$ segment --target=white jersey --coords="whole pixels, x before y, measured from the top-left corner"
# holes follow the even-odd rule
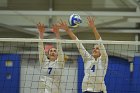
[[[82,57],[84,62],[84,71],[85,75],[83,79],[82,85],[82,89],[83,93],[85,91],[97,92],[104,91],[104,93],[106,93],[106,87],[104,82],[104,78],[106,74],[108,62],[108,58],[105,48],[103,44],[99,45],[100,50],[101,54],[101,55],[96,61],[94,57],[89,54],[81,43],[79,45],[77,42],[77,46]]]
[[[41,76],[40,81],[41,81],[39,85],[40,92],[38,93],[61,93],[61,78],[64,67],[64,56],[62,51],[62,47],[60,45],[60,43],[57,48],[58,50],[58,56],[57,60],[53,61],[50,61],[45,54],[43,57],[43,61],[44,61],[41,65]]]

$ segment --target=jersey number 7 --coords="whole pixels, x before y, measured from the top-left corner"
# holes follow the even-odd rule
[[[48,74],[51,74],[52,68],[48,68]]]

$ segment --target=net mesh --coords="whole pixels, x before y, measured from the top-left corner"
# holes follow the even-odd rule
[[[103,43],[105,46],[109,58],[106,76],[105,77],[105,83],[107,90],[108,93],[136,93],[140,92],[140,89],[138,88],[140,85],[139,80],[140,82],[139,67],[140,65],[138,61],[139,61],[139,48],[140,42],[134,41],[107,41],[85,40],[81,40],[77,41],[69,40],[60,40],[65,57],[65,65],[63,71],[62,69],[61,78],[61,82],[59,82],[59,86],[61,85],[60,89],[62,90],[62,93],[81,93],[82,89],[81,90],[82,86],[81,87],[83,75],[80,73],[85,73],[83,72],[85,71],[80,69],[82,62],[79,61],[80,56],[79,52],[75,43],[83,43],[84,46],[86,50],[87,50],[90,54],[95,44],[99,44]],[[1,93],[6,93],[6,91],[10,91],[10,90],[14,89],[14,91],[19,91],[19,93],[39,93],[41,89],[46,89],[47,85],[52,85],[48,82],[40,86],[40,82],[42,74],[41,73],[41,69],[42,69],[40,65],[39,58],[38,43],[41,42],[40,39],[13,39],[1,38],[0,41],[0,56],[1,54],[0,61],[0,87]],[[49,43],[53,43],[55,46],[57,42],[58,41],[51,39],[44,39],[42,42],[45,44]],[[57,89],[53,88],[48,88],[48,90],[52,91]],[[59,68],[54,68],[59,71]],[[45,81],[46,82],[46,79],[44,79]],[[80,72],[79,69],[81,70]],[[46,92],[41,92],[44,93]]]

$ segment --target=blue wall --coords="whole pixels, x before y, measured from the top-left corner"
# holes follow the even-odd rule
[[[82,93],[82,82],[84,75],[84,65],[83,60],[81,56],[79,56],[77,60],[78,64],[78,76],[77,80],[78,78],[77,82],[78,81],[77,85],[78,91],[77,89],[77,93]]]
[[[140,93],[140,57],[135,57],[134,60],[134,72],[132,73],[130,73],[130,64],[127,60],[117,57],[110,56],[109,59],[109,61],[107,73],[105,79],[105,81],[107,88],[108,93]],[[81,88],[82,81],[84,74],[84,66],[83,61],[81,57],[81,55],[78,59],[78,93],[82,93]]]
[[[105,79],[106,84],[108,93],[129,93],[129,90],[128,89],[130,88],[131,80],[130,81],[131,77],[130,79],[131,76],[130,71],[130,67],[129,67],[130,65],[127,60],[121,59],[123,58],[113,57],[109,57],[109,61],[107,73]]]
[[[19,93],[20,87],[20,55],[14,54],[1,54],[0,57],[0,93]]]
[[[140,93],[140,56],[136,56],[134,59],[134,68],[133,77],[131,91],[134,91],[133,92],[134,93]],[[132,93],[132,92],[131,92],[131,93]]]

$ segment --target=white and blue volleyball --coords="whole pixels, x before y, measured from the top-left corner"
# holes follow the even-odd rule
[[[69,23],[71,27],[78,27],[81,22],[82,24],[82,20],[81,17],[77,14],[72,14],[71,16],[70,14]]]

